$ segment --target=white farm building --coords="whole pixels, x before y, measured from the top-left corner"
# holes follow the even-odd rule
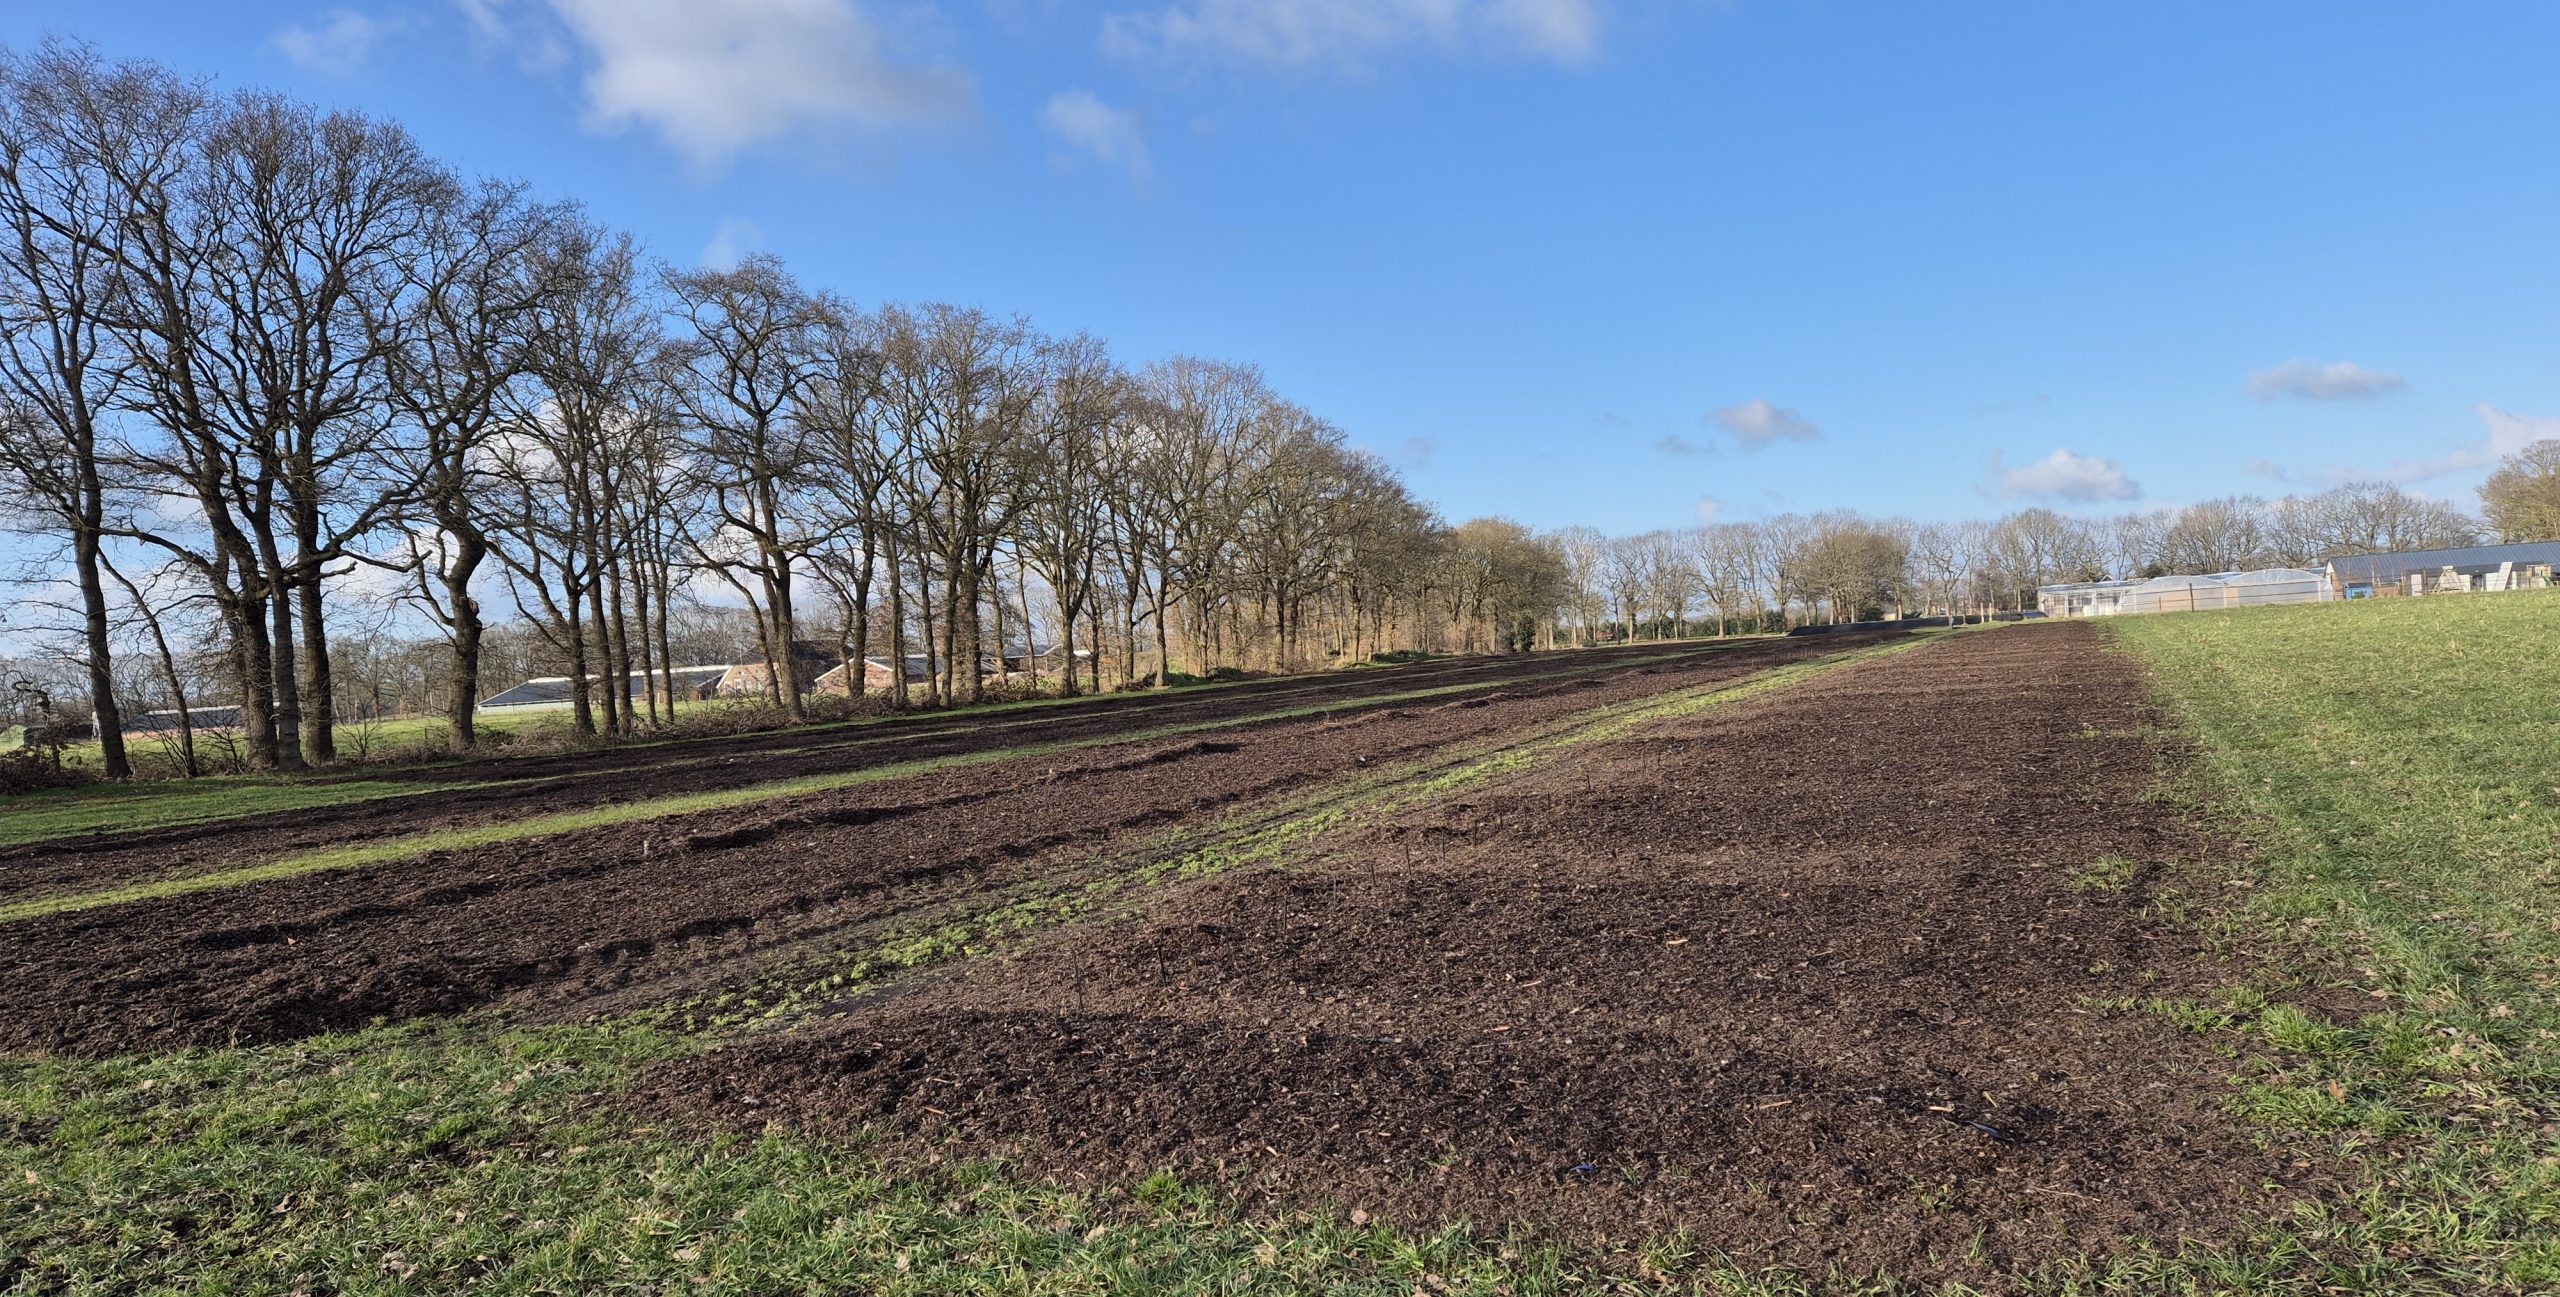
[[[2332,596],[2330,582],[2320,573],[2294,568],[2275,568],[2207,575],[2168,575],[2147,580],[2068,583],[2038,587],[2039,608],[2048,617],[2100,616],[2127,613],[2177,612],[2291,603],[2324,602]]]

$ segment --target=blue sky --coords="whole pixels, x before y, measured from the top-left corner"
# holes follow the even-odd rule
[[[2030,503],[2101,512],[2380,475],[2464,501],[2499,451],[2560,432],[2559,98],[2549,94],[2560,8],[2522,4],[1851,4],[1812,0],[740,0],[353,0],[348,4],[89,0],[0,8],[0,41],[23,46],[53,32],[219,79],[397,117],[444,159],[578,200],[679,263],[765,250],[856,302],[947,298],[1099,334],[1132,362],[1180,351],[1261,363],[1277,385],[1391,460],[1454,519],[1485,513],[1619,531],[1836,506],[1930,518],[1986,514]]]

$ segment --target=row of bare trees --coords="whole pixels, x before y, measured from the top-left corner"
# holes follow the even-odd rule
[[[750,609],[771,702],[801,716],[812,654],[884,655],[895,702],[973,700],[1044,629],[1063,642],[1064,690],[1230,664],[1284,667],[1399,647],[1517,645],[1539,633],[1543,548],[1508,523],[1445,527],[1385,467],[1245,366],[1183,357],[1124,367],[1100,341],[957,305],[857,307],[760,256],[732,268],[664,268],[572,206],[537,201],[519,186],[468,180],[427,156],[398,125],[257,93],[223,94],[159,68],[56,43],[0,64],[0,490],[15,528],[62,543],[106,774],[123,776],[119,608],[159,643],[167,697],[226,705],[251,767],[292,768],[337,757],[332,630],[362,598],[403,602],[444,641],[452,744],[471,748],[489,626],[521,618],[572,680],[573,724],[595,734],[657,726],[676,703],[671,614],[707,588]],[[185,680],[171,636],[218,642],[224,680]]]
[[[2087,519],[2036,507],[1985,521],[1919,523],[1840,511],[1611,537],[1581,527],[1556,534],[1568,576],[1567,622],[1587,639],[1632,638],[1643,632],[1677,636],[1706,624],[1715,631],[1874,617],[1888,611],[1965,616],[2036,607],[2036,587],[2051,583],[2282,566],[2316,566],[2330,556],[2464,545],[2478,542],[2482,526],[2456,508],[2385,483],[2350,483],[2316,494],[2272,500],[2237,495],[2178,508]],[[2528,475],[2530,466],[2511,464],[2507,472]]]

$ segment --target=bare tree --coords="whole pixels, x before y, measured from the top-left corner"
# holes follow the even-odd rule
[[[1114,468],[1108,454],[1127,411],[1127,382],[1099,340],[1080,334],[1049,341],[1044,358],[1045,390],[1034,414],[1032,441],[1038,460],[1020,523],[1019,554],[1046,582],[1057,608],[1062,648],[1062,693],[1075,695],[1076,624],[1090,611],[1098,595],[1100,574],[1109,535]],[[1088,646],[1098,656],[1101,645]]]
[[[2479,492],[2488,524],[2506,542],[2560,539],[2560,438],[2536,441],[2504,459]]]
[[[88,691],[107,777],[121,780],[131,774],[114,686],[108,598],[102,583],[109,497],[100,423],[124,391],[125,370],[105,331],[129,194],[85,152],[88,145],[115,145],[134,127],[131,108],[159,91],[143,69],[106,67],[83,49],[49,44],[31,58],[0,53],[0,261],[0,411],[0,503],[68,543],[81,604]]]
[[[663,279],[688,332],[676,345],[669,389],[676,409],[697,440],[697,459],[717,522],[746,543],[705,552],[724,573],[742,572],[756,584],[747,594],[758,609],[771,696],[794,720],[804,717],[805,683],[798,672],[794,566],[825,538],[805,525],[813,513],[802,498],[810,487],[808,445],[790,416],[804,388],[819,373],[824,335],[838,308],[805,292],[775,258],[759,255],[730,270],[671,271]]]
[[[505,393],[533,360],[530,332],[552,282],[539,255],[554,213],[527,205],[516,188],[492,185],[448,206],[429,227],[403,271],[409,285],[398,310],[379,322],[389,371],[388,398],[414,429],[412,438],[387,450],[415,484],[416,519],[428,532],[410,537],[420,603],[445,631],[450,647],[449,743],[456,752],[473,749],[484,614],[473,587],[492,547],[481,506],[490,441],[508,426]]]

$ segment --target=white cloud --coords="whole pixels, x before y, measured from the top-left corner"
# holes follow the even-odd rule
[[[752,221],[732,216],[722,218],[698,259],[700,265],[710,270],[723,271],[735,269],[742,260],[761,246],[763,240],[761,228]]]
[[[1726,509],[1725,501],[1712,496],[1703,496],[1696,502],[1696,514],[1699,524],[1703,526],[1715,524]]]
[[[2518,415],[2484,403],[2475,408],[2490,431],[2489,453],[2492,460],[2517,453],[2537,441],[2560,438],[2560,417]]]
[[[1821,430],[1794,410],[1780,407],[1763,398],[1716,409],[1705,418],[1707,425],[1731,435],[1743,449],[1756,449],[1781,440],[1812,441],[1820,438]]]
[[[547,73],[563,68],[573,56],[559,24],[519,22],[515,16],[521,9],[519,0],[451,0],[468,25],[475,48],[507,54],[524,72]],[[537,10],[542,7],[541,0],[528,0]]]
[[[2002,470],[2000,457],[1995,454],[1993,464],[2001,495],[2026,496],[2069,501],[2130,500],[2141,496],[2139,484],[2128,478],[2119,462],[2058,448],[2048,459],[2014,469]]]
[[[453,0],[454,7],[460,10],[478,38],[492,41],[505,39],[509,34],[510,26],[503,12],[510,0]]]
[[[291,62],[304,69],[332,76],[349,76],[361,70],[379,41],[392,33],[396,25],[347,8],[333,8],[309,23],[288,24],[273,35],[270,43]]]
[[[2284,396],[2323,401],[2374,399],[2405,387],[2405,381],[2396,373],[2372,370],[2344,361],[2323,365],[2307,359],[2294,359],[2250,375],[2249,394],[2262,401]]]
[[[2329,485],[2357,481],[2383,481],[2405,486],[2449,476],[2494,469],[2502,459],[2541,439],[2560,438],[2560,417],[2519,415],[2485,403],[2474,407],[2487,429],[2486,437],[2430,458],[2396,460],[2378,468],[2336,464],[2317,469],[2290,471],[2264,460],[2253,461],[2245,470],[2284,480],[2315,485]]]
[[[1067,90],[1051,96],[1042,113],[1042,124],[1048,132],[1070,148],[1091,156],[1103,165],[1123,169],[1133,178],[1144,179],[1150,170],[1150,157],[1145,137],[1136,113],[1108,106],[1087,90]]]
[[[2396,461],[2376,473],[2350,473],[2342,469],[2331,469],[2327,475],[2337,480],[2376,478],[2404,485],[2460,473],[2493,470],[2504,457],[2516,453],[2537,440],[2560,437],[2560,417],[2540,417],[2520,415],[2483,403],[2474,408],[2488,430],[2486,438],[2431,459]]]
[[[1599,0],[1177,0],[1158,9],[1107,16],[1103,31],[1104,48],[1123,55],[1231,58],[1278,67],[1358,66],[1373,58],[1410,49],[1532,57],[1569,65],[1586,62],[1597,52],[1601,23]]]
[[[585,80],[590,124],[598,129],[648,126],[699,167],[717,166],[748,148],[769,142],[948,122],[967,115],[972,97],[967,76],[954,68],[902,63],[881,27],[851,0],[549,0],[552,8],[593,61]]]

